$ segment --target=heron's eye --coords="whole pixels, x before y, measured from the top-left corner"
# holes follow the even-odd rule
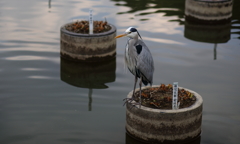
[[[129,35],[131,32],[128,32]]]

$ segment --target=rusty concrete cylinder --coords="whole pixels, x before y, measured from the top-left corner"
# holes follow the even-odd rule
[[[185,3],[185,19],[189,21],[194,21],[200,23],[223,23],[230,22],[232,16],[232,12],[233,0],[186,0]]]
[[[136,101],[134,101],[131,103],[127,102],[126,107],[126,129],[127,133],[134,137],[134,138],[142,140],[146,142],[155,143],[175,143],[188,142],[200,136],[201,131],[202,115],[203,101],[202,97],[197,93],[191,90],[184,88],[186,90],[192,93],[196,96],[196,102],[192,106],[185,108],[174,110],[168,110],[156,109],[143,106],[139,109],[139,105],[133,106]],[[128,94],[127,98],[131,98],[133,91]],[[159,85],[155,85],[152,87],[159,87]],[[150,88],[148,87],[144,87],[143,89]],[[137,88],[136,91],[140,91]],[[181,89],[183,88],[179,87]]]
[[[108,24],[111,28],[110,30],[106,32],[90,34],[86,34],[76,33],[68,31],[65,27],[68,25],[72,24],[74,22],[63,25],[61,28],[61,50],[60,52],[62,57],[69,60],[79,61],[92,62],[96,62],[103,61],[114,58],[116,54],[116,42],[115,38],[116,34],[116,28],[114,25]]]

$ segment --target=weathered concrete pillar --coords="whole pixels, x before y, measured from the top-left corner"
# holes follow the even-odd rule
[[[201,23],[226,23],[230,21],[232,16],[232,12],[233,0],[186,0],[185,3],[185,15],[186,20],[191,21],[193,21]]]
[[[191,90],[184,88],[186,90],[194,94],[196,98],[196,102],[192,106],[185,108],[174,110],[167,110],[155,109],[143,106],[142,105],[140,109],[138,105],[135,107],[132,105],[136,102],[134,101],[131,103],[127,102],[126,107],[127,107],[126,112],[126,129],[128,133],[132,136],[145,141],[153,143],[164,142],[172,143],[188,141],[192,140],[198,137],[201,133],[202,113],[203,100],[201,96],[197,93]],[[133,92],[130,92],[126,98],[131,98]],[[148,88],[147,86],[142,89]],[[155,87],[160,87],[158,86],[152,86]],[[138,91],[139,89],[135,90]]]
[[[61,27],[61,37],[60,35],[61,41],[61,49],[60,54],[61,52],[61,57],[71,60],[78,61],[82,61],[95,62],[104,61],[115,57],[116,53],[116,42],[115,38],[116,34],[116,28],[114,25],[108,24],[112,27],[111,28],[110,30],[106,32],[90,34],[86,34],[76,33],[68,31],[65,27],[73,23],[69,23]]]

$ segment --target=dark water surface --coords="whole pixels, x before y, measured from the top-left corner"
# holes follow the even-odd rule
[[[116,26],[119,34],[124,32],[130,25],[137,28],[151,51],[155,62],[154,84],[179,82],[180,86],[191,89],[202,95],[204,102],[201,144],[239,144],[240,122],[240,96],[239,92],[240,82],[240,34],[239,1],[235,0],[233,8],[233,16],[230,23],[220,28],[210,27],[206,33],[212,30],[217,32],[223,30],[226,36],[219,36],[218,40],[207,41],[203,38],[195,37],[202,33],[204,28],[194,28],[195,26],[184,21],[184,10],[185,0],[161,0],[157,1],[147,0],[136,1],[118,0],[91,0],[79,1],[75,0],[69,1],[61,0],[57,1],[37,0],[0,0],[0,144],[40,144],[44,143],[59,144],[73,143],[104,144],[131,143],[125,133],[125,108],[122,99],[132,90],[134,78],[129,72],[124,72],[123,53],[127,38],[117,39],[117,54],[116,59],[104,64],[103,67],[70,63],[60,58],[60,27],[64,24],[76,20],[88,19],[88,9],[93,8],[95,20],[104,20],[105,16],[108,21]],[[98,79],[99,83],[95,83],[93,79]]]

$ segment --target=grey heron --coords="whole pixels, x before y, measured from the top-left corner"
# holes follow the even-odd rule
[[[125,32],[124,34],[119,35],[114,38],[118,38],[123,37],[125,36],[129,38],[127,41],[127,45],[126,43],[124,58],[125,56],[125,63],[127,66],[130,72],[135,76],[135,80],[132,98],[127,99],[127,98],[123,100],[126,100],[124,104],[127,102],[131,102],[130,103],[135,99],[133,97],[135,93],[136,84],[139,77],[140,81],[139,84],[140,90],[139,95],[140,93],[139,99],[140,97],[139,104],[141,108],[141,90],[142,82],[144,85],[148,85],[148,82],[151,86],[153,82],[154,63],[153,60],[151,53],[149,49],[143,41],[139,33],[136,28],[132,27],[129,27]]]

